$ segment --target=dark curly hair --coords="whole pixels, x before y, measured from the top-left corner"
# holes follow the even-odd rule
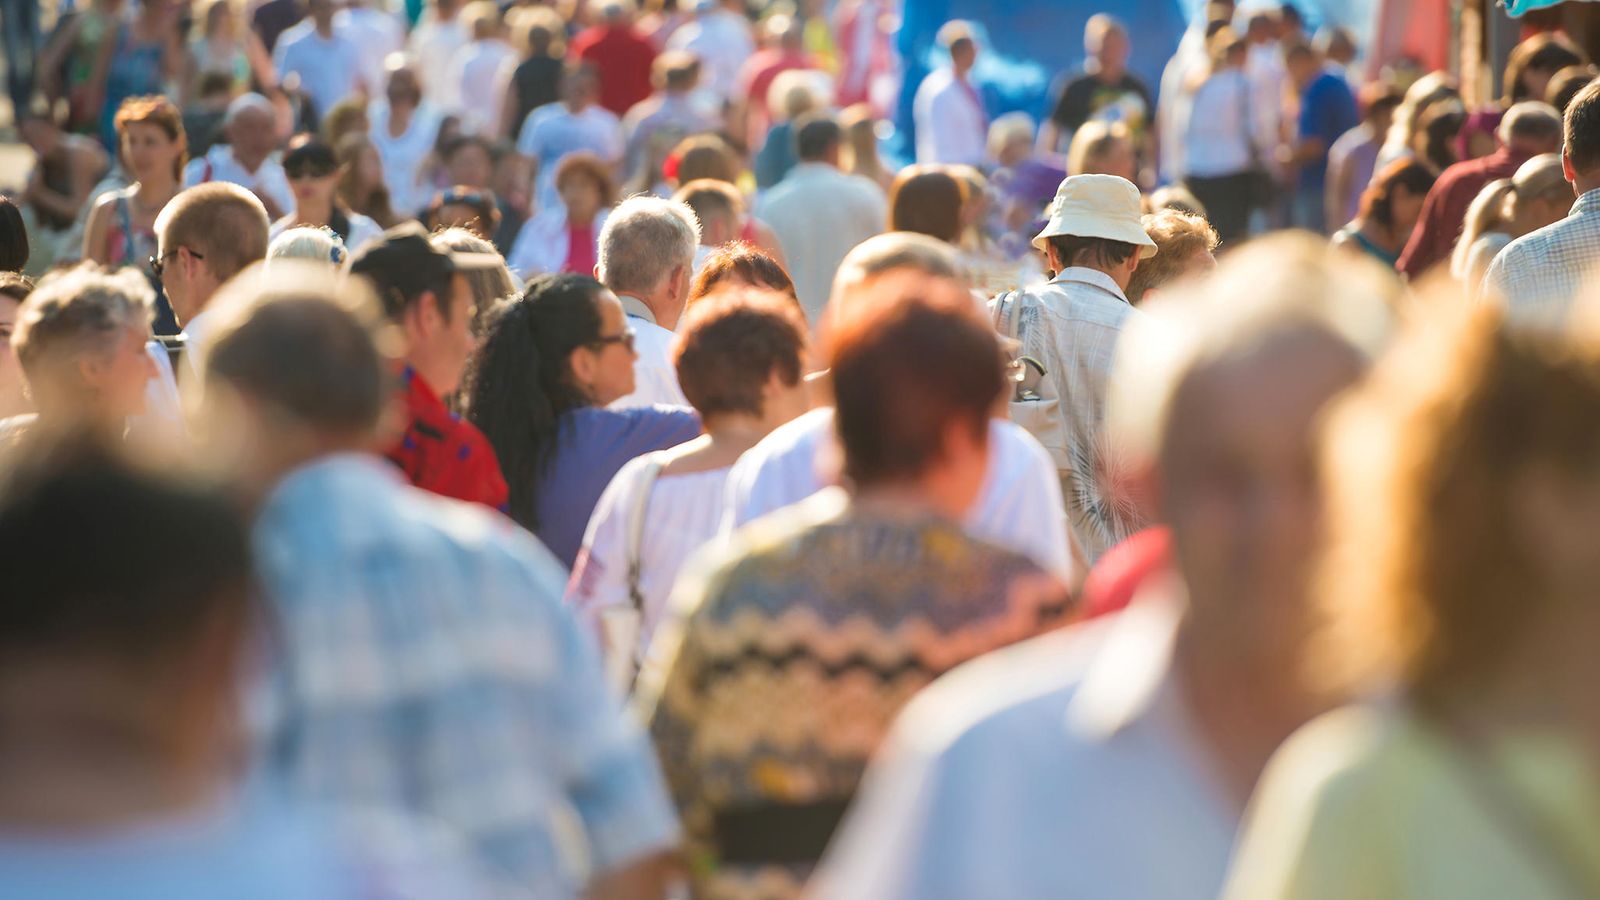
[[[573,350],[594,343],[601,335],[601,314],[595,299],[606,289],[592,277],[560,273],[532,279],[522,296],[498,306],[486,324],[486,337],[466,381],[466,407],[468,419],[485,434],[493,446],[510,489],[509,511],[513,519],[531,531],[539,526],[537,511],[539,482],[555,451],[561,415],[571,410],[591,405],[590,397],[572,379],[568,361]]]

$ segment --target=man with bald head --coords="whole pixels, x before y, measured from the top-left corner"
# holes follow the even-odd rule
[[[191,160],[183,171],[183,184],[186,188],[213,181],[228,182],[242,186],[256,194],[266,209],[269,221],[275,221],[294,208],[293,193],[278,155],[277,115],[271,101],[259,94],[247,93],[236,98],[229,104],[223,123],[224,143],[214,144],[203,157]]]

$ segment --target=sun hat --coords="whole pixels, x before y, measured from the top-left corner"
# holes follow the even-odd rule
[[[1141,223],[1142,209],[1140,192],[1132,182],[1118,176],[1095,174],[1068,176],[1061,182],[1049,211],[1049,218],[1044,228],[1032,241],[1033,247],[1043,251],[1048,237],[1067,236],[1099,238],[1141,246],[1141,259],[1147,259],[1157,254],[1157,245],[1145,232]]]

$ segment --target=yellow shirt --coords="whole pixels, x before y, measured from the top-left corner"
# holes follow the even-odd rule
[[[1376,900],[1381,897],[1424,900],[1577,900],[1600,897],[1600,790],[1594,772],[1572,746],[1558,739],[1516,737],[1497,742],[1487,758],[1451,744],[1409,710],[1353,707],[1324,716],[1293,736],[1270,763],[1253,799],[1224,897],[1228,900]],[[1514,796],[1514,814],[1496,796]],[[1549,834],[1559,835],[1560,847],[1545,846]],[[1540,824],[1529,830],[1520,823],[1531,819]]]

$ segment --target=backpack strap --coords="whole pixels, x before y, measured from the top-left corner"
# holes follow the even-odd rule
[[[625,552],[628,594],[635,612],[642,616],[644,600],[640,582],[642,569],[642,544],[649,501],[654,485],[667,461],[666,454],[658,452],[645,456],[640,486],[635,496],[626,521],[625,540]]]

